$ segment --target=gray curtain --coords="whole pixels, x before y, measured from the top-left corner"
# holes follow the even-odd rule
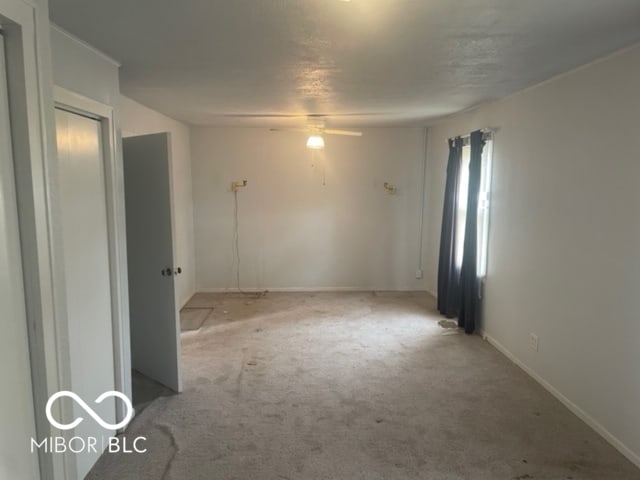
[[[455,261],[456,229],[457,203],[463,142],[461,138],[449,139],[449,153],[442,220],[439,258],[438,279],[438,311],[449,318],[454,318],[459,314],[460,298],[460,270]]]
[[[485,143],[482,132],[478,130],[471,133],[470,138],[470,154],[469,177],[467,212],[465,227],[464,249],[460,280],[461,293],[460,298],[460,310],[458,318],[458,324],[468,334],[473,333],[479,321],[480,308],[479,287],[479,281],[477,277],[477,235],[478,201],[481,177],[482,152]]]

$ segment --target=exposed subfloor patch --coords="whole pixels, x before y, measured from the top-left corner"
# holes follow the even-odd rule
[[[180,312],[180,322],[181,332],[197,330],[202,327],[203,323],[211,313],[213,309],[204,307],[205,308],[183,308]]]
[[[129,426],[126,437],[147,436],[145,454],[104,454],[87,479],[207,479],[351,479],[507,480],[524,479],[582,480],[639,480],[640,471],[527,375],[478,336],[467,336],[441,321],[432,298],[422,293],[271,293],[258,298],[235,294],[198,294],[187,307],[212,309],[198,328],[182,335],[184,393],[154,400]]]

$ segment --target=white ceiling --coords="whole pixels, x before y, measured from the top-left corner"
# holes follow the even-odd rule
[[[327,113],[330,126],[357,126],[391,124],[419,124],[516,91],[631,44],[640,41],[640,0],[185,0],[50,0],[51,20],[121,62],[121,88],[123,93],[154,109],[191,124],[277,126],[305,122],[281,117],[250,119],[247,114],[299,115]]]

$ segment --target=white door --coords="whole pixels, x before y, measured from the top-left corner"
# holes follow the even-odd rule
[[[38,456],[30,452],[30,437],[35,438],[35,423],[27,327],[23,286],[21,255],[12,150],[11,144],[3,38],[0,33],[0,327],[3,331],[0,335],[0,381],[3,387],[0,397],[0,479],[39,479]]]
[[[132,367],[140,372],[177,392],[181,391],[180,358],[180,330],[175,291],[174,276],[181,273],[181,269],[173,264],[173,239],[169,135],[165,133],[123,138],[123,149],[129,290]]]
[[[71,389],[93,408],[104,421],[115,425],[115,402],[112,397],[97,405],[94,400],[103,393],[115,389],[114,370],[114,355],[106,195],[101,128],[99,121],[79,115],[56,109],[56,121],[62,225],[69,337],[69,351],[71,366]],[[75,435],[83,437],[103,437],[111,435],[112,431],[104,430],[74,403],[74,416],[86,418],[75,429]],[[84,477],[102,453],[82,453],[76,456],[80,479]]]

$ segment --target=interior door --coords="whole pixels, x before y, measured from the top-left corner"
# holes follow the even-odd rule
[[[174,276],[180,272],[174,265],[170,162],[170,138],[168,133],[123,138],[123,147],[129,288],[132,368],[177,392],[182,390],[180,368],[180,331],[174,281]]]
[[[38,456],[30,452],[30,438],[35,438],[35,423],[27,327],[24,296],[17,206],[10,131],[3,37],[0,33],[0,327],[3,331],[0,335],[0,380],[3,386],[3,393],[0,398],[0,478],[24,478],[39,479]]]
[[[114,370],[114,354],[106,194],[101,126],[97,120],[56,108],[56,130],[58,154],[58,170],[60,190],[61,222],[63,240],[69,339],[69,353],[71,365],[71,390],[88,403],[106,422],[115,423],[115,399],[109,398],[97,405],[93,401],[103,393],[115,389]],[[77,426],[74,432],[75,436],[100,438],[113,434],[88,418],[85,411],[74,402],[74,416],[87,418]],[[80,479],[84,477],[102,453],[98,447],[97,452],[84,452],[76,456]]]

